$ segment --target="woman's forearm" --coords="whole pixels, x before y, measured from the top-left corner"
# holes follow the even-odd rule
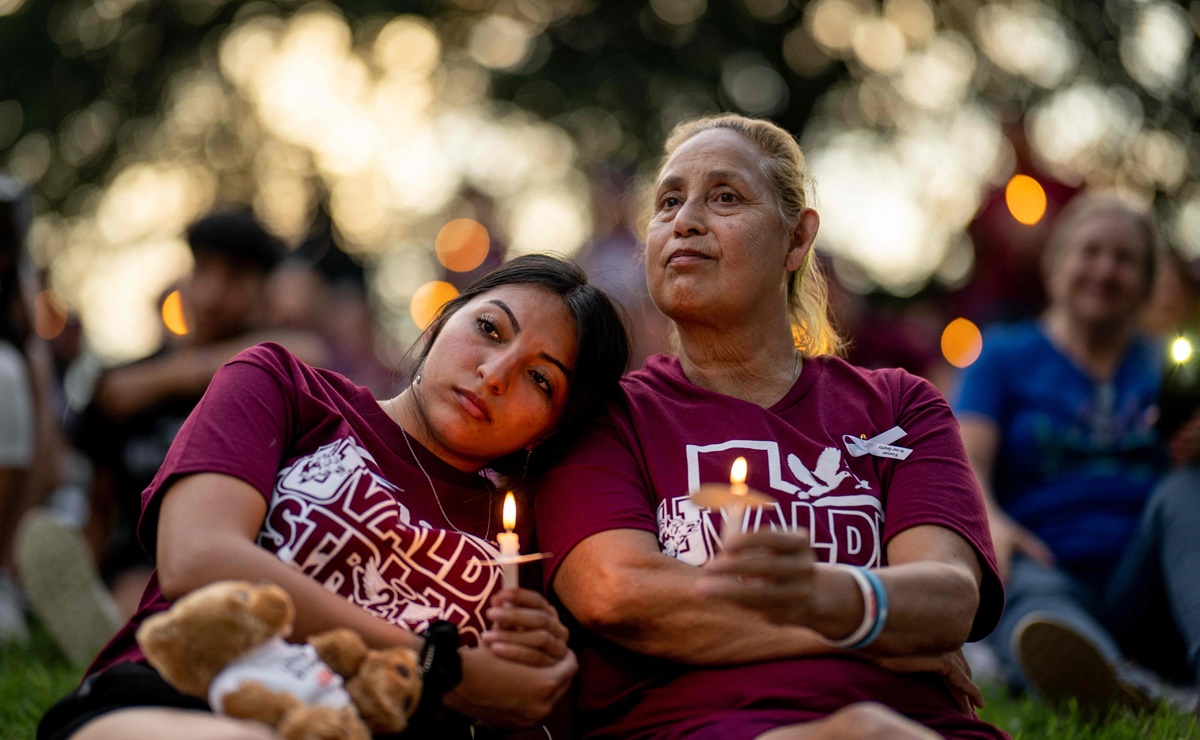
[[[189,563],[179,563],[173,572],[160,571],[160,584],[166,597],[173,599],[214,581],[231,579],[274,583],[288,592],[294,602],[296,615],[291,640],[301,641],[312,635],[338,627],[347,627],[359,633],[371,647],[381,648],[402,645],[418,649],[423,641],[411,632],[370,614],[338,595],[330,592],[312,579],[251,542],[231,536],[213,542],[206,556],[194,559]]]
[[[335,627],[348,627],[359,632],[369,645],[382,648],[396,645],[419,646],[422,640],[406,630],[373,616],[340,596],[326,590],[318,583],[254,543],[267,506],[261,494],[245,482],[225,475],[205,473],[182,477],[164,494],[159,521],[157,544],[157,561],[159,585],[167,599],[175,599],[209,583],[229,579],[272,582],[284,588],[294,600],[296,615],[292,638],[298,640]]]
[[[701,584],[702,571],[658,553],[652,535],[630,530],[618,530],[593,536],[576,547],[560,567],[554,585],[561,600],[586,627],[635,652],[695,665],[717,665],[842,652],[828,643],[849,636],[863,622],[865,605],[858,583],[846,572],[824,564],[788,565],[768,583],[759,582],[754,567],[779,568],[777,559],[754,558],[747,581],[726,577],[725,587],[710,589]],[[888,596],[889,613],[879,638],[864,652],[871,656],[933,654],[956,650],[968,636],[979,602],[980,567],[972,548],[956,534],[938,527],[917,527],[898,534],[888,546],[894,565],[876,571]]]
[[[886,627],[870,652],[881,655],[929,654],[950,651],[961,647],[969,635],[980,604],[980,587],[983,577],[983,567],[973,547],[957,533],[936,525],[922,525],[905,530],[895,535],[888,544],[887,551],[891,566],[877,571],[888,593],[889,613]]]
[[[699,569],[659,553],[653,534],[631,530],[614,530],[594,535],[576,546],[560,566],[554,581],[555,592],[570,612],[587,628],[621,646],[638,653],[694,665],[722,665],[838,652],[807,628],[769,623],[760,613],[716,599],[706,598],[698,587]]]
[[[878,639],[866,650],[870,655],[893,656],[950,652],[962,646],[969,634],[979,602],[978,586],[966,569],[941,563],[926,562],[893,566],[876,571],[888,593],[889,613],[885,627]]]

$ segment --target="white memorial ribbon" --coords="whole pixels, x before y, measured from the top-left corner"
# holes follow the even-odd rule
[[[850,455],[854,457],[859,457],[869,454],[882,457],[900,460],[904,460],[912,453],[912,449],[890,444],[903,436],[907,433],[899,426],[894,427],[869,439],[856,438],[850,435],[843,435],[843,440]]]

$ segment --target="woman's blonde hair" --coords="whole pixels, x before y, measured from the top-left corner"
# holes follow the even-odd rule
[[[792,135],[772,122],[733,114],[719,114],[684,122],[676,126],[667,138],[659,171],[678,147],[700,133],[720,129],[731,130],[749,139],[762,151],[761,168],[775,192],[785,228],[794,229],[803,210],[807,207],[809,179],[805,170],[803,153]],[[845,343],[829,319],[828,294],[825,278],[816,259],[815,249],[810,249],[802,265],[793,272],[787,287],[788,304],[794,342],[804,356],[842,353]]]

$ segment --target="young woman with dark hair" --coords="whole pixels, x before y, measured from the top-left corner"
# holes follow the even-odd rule
[[[563,628],[549,602],[532,590],[501,589],[498,568],[479,570],[473,560],[495,558],[501,501],[489,471],[519,480],[536,474],[613,393],[630,356],[626,331],[614,305],[575,265],[545,255],[516,258],[475,283],[444,307],[428,331],[410,385],[396,397],[381,401],[337,374],[308,367],[277,345],[261,345],[243,352],[222,369],[181,431],[155,480],[144,493],[139,535],[158,565],[138,613],[94,662],[82,686],[46,713],[39,738],[267,738],[265,727],[212,715],[205,703],[177,694],[146,664],[133,638],[138,624],[179,597],[215,580],[272,581],[288,591],[298,608],[293,641],[336,626],[353,627],[373,646],[408,645],[419,650],[430,627],[457,634],[461,649],[439,668],[408,734],[443,737],[467,736],[472,719],[508,727],[538,722],[564,693],[577,667]],[[528,535],[533,512],[518,520]],[[461,682],[445,679],[460,670]]]

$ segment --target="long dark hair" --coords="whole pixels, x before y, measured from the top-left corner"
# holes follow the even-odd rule
[[[553,434],[544,440],[531,455],[519,450],[496,460],[489,466],[503,477],[505,485],[530,490],[531,483],[546,471],[599,413],[615,392],[619,379],[628,367],[631,354],[629,335],[622,313],[607,294],[589,281],[583,269],[573,262],[550,255],[536,254],[517,257],[477,279],[458,295],[443,305],[425,332],[425,343],[415,363],[414,373],[419,370],[448,320],[474,298],[502,286],[531,285],[542,287],[559,296],[571,315],[577,335],[578,349],[563,415]]]

